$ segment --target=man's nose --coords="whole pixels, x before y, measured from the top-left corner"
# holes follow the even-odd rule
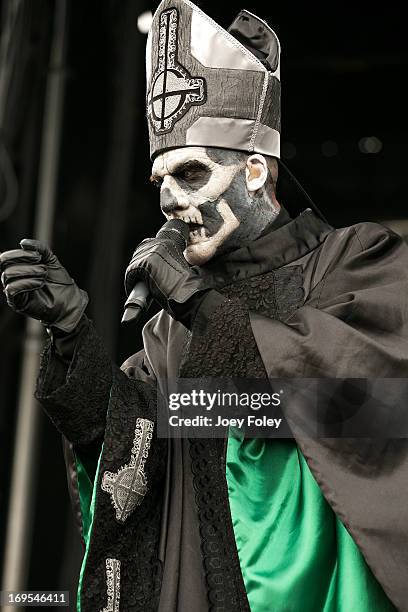
[[[160,204],[161,208],[164,213],[170,213],[179,210],[179,211],[184,210],[189,207],[187,202],[184,206],[168,188],[163,188],[160,194]]]

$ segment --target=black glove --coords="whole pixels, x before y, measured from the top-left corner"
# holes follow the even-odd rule
[[[8,304],[13,310],[39,320],[47,327],[69,333],[75,329],[83,314],[88,302],[88,296],[86,292],[78,288],[74,281],[60,263],[49,247],[36,240],[25,239],[20,242],[21,249],[8,251],[1,253],[0,258],[1,279]]]
[[[138,281],[143,280],[146,284],[153,299],[174,318],[190,327],[193,314],[209,289],[203,280],[198,266],[190,267],[183,255],[188,235],[188,225],[179,219],[172,219],[165,224],[158,233],[156,237],[143,240],[135,251],[125,274],[125,288],[127,297]]]

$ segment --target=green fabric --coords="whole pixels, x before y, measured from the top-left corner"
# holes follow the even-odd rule
[[[86,545],[89,538],[89,533],[91,521],[90,509],[92,498],[94,477],[93,472],[87,465],[86,461],[82,459],[76,454],[75,455],[76,467],[81,514],[83,537]]]
[[[93,524],[96,496],[96,484],[98,480],[100,465],[103,449],[102,445],[94,477],[92,467],[88,465],[85,460],[81,461],[79,455],[75,454],[81,512],[84,539],[85,543],[85,552],[82,563],[79,580],[77,594],[77,612],[81,612],[81,592],[84,572],[88,554]]]
[[[325,500],[296,443],[291,440],[244,439],[242,432],[230,430],[228,443],[226,472],[233,525],[240,563],[248,598],[252,612],[378,612],[387,612],[395,610],[371,572],[352,538]]]

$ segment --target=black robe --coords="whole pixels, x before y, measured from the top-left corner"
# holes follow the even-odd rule
[[[95,460],[104,441],[95,483],[94,515],[81,581],[80,599],[83,612],[100,610],[219,611],[249,610],[232,528],[225,472],[226,440],[163,439],[155,437],[157,380],[165,395],[166,380],[183,377],[288,378],[405,378],[408,370],[408,248],[395,233],[377,224],[363,223],[336,231],[308,210],[292,221],[278,224],[255,241],[201,269],[214,288],[226,297],[213,303],[211,292],[200,308],[191,333],[163,311],[148,322],[143,331],[144,350],[132,357],[120,369],[111,363],[91,323],[87,323],[79,339],[68,373],[49,344],[43,355],[36,396],[66,440],[67,459],[72,498],[83,530],[89,528],[81,515],[77,470],[79,458],[91,478],[95,475]],[[375,427],[371,439],[306,438],[294,426],[293,433],[327,501],[349,531],[378,581],[397,609],[408,612],[408,440],[376,437]],[[118,473],[126,476],[138,472],[137,493],[121,500]]]

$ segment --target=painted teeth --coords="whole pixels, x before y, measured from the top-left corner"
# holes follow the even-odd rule
[[[198,238],[203,237],[201,238],[206,238],[205,231],[205,227],[201,225],[198,227],[195,226],[200,225],[194,222],[190,222],[196,227],[190,227],[189,232],[191,237]]]

